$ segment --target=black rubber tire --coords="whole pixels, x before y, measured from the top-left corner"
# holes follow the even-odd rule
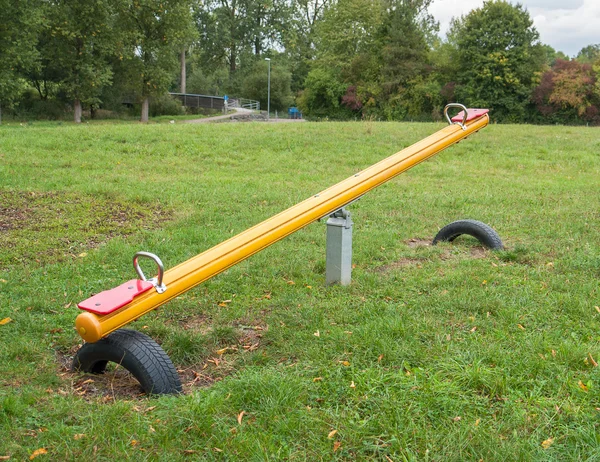
[[[182,386],[178,373],[169,357],[165,352],[153,339],[142,333],[132,330],[120,329],[95,343],[85,343],[77,352],[73,361],[73,370],[99,374],[104,372],[109,361],[120,365],[130,372],[139,382],[143,390],[148,394],[177,394],[182,392]]]
[[[436,235],[432,243],[434,245],[441,241],[446,241],[451,242],[462,234],[466,234],[478,239],[481,244],[488,248],[495,250],[499,250],[504,248],[500,237],[496,231],[485,223],[474,220],[466,219],[453,222],[443,227]]]

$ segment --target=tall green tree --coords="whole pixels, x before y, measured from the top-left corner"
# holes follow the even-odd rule
[[[126,0],[119,13],[118,29],[126,32],[124,39],[128,52],[123,53],[123,73],[130,82],[130,88],[142,102],[141,122],[148,122],[149,100],[151,96],[165,93],[174,79],[179,67],[179,58],[182,48],[197,33],[193,22],[191,0]]]
[[[22,77],[23,73],[38,66],[40,57],[36,47],[37,39],[43,21],[42,2],[37,0],[0,0],[0,11],[2,11],[2,20],[0,20],[0,124],[2,120],[2,107],[10,107],[20,96],[21,91],[26,83]]]
[[[379,90],[378,82],[380,71],[379,57],[381,46],[381,42],[379,34],[385,12],[382,0],[340,0],[324,12],[323,19],[315,25],[314,41],[316,53],[315,59],[311,63],[310,70],[305,80],[305,87],[299,100],[302,109],[308,116],[343,118],[355,116],[362,111],[363,103]]]
[[[576,60],[582,63],[587,64],[592,64],[600,60],[600,44],[591,44],[593,45],[588,45],[582,48],[578,53],[576,57]]]
[[[306,80],[306,87],[300,100],[306,114],[324,116],[328,109],[339,117],[372,115],[394,119],[420,116],[424,108],[428,114],[435,100],[439,98],[439,85],[430,79],[429,44],[437,26],[427,11],[431,0],[340,0],[327,9],[322,20],[316,25],[315,32],[316,55]],[[326,90],[328,84],[333,91]],[[339,101],[333,96],[338,95]]]
[[[112,77],[112,70],[108,58],[114,53],[118,38],[118,30],[115,26],[115,2],[111,0],[96,0],[92,2],[83,2],[76,0],[50,0],[47,5],[47,15],[49,23],[48,31],[41,36],[40,48],[44,56],[44,62],[60,85],[61,89],[73,103],[75,123],[81,123],[82,103],[91,105],[100,103],[99,97],[104,86],[110,84]]]
[[[389,11],[384,22],[381,33],[383,42],[381,53],[382,102],[387,118],[398,119],[409,117],[418,117],[424,112],[430,113],[436,101],[439,89],[429,77],[431,70],[429,41],[437,30],[437,24],[427,12],[432,0],[389,0],[386,11]]]
[[[474,9],[467,15],[453,22],[449,36],[457,51],[459,69],[457,78],[456,95],[460,101],[473,107],[484,107],[492,109],[496,120],[513,121],[521,121],[525,119],[532,89],[538,82],[545,65],[545,53],[538,39],[539,35],[528,12],[519,4],[513,5],[503,0],[489,0],[480,8]]]

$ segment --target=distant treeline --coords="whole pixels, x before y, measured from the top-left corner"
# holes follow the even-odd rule
[[[471,107],[491,108],[495,121],[574,124],[600,124],[600,44],[586,45],[573,60],[541,42],[528,12],[521,6],[498,0],[490,0],[463,17],[455,18],[445,40],[439,37],[437,23],[427,10],[433,0],[96,0],[88,3],[75,0],[0,0],[0,108],[16,117],[61,118],[71,110],[76,121],[87,115],[139,111],[144,121],[150,112],[175,113],[182,109],[164,94],[170,91],[215,95],[235,95],[260,101],[263,107],[267,107],[267,57],[271,60],[271,110],[281,110],[296,104],[308,118],[327,119],[436,120],[445,104],[457,101]]]

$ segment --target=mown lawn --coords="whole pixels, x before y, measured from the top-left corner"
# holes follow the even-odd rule
[[[600,129],[493,125],[372,192],[350,207],[355,221],[353,285],[346,287],[325,287],[325,224],[315,223],[135,322],[132,326],[155,338],[171,356],[184,382],[185,396],[148,398],[121,369],[100,377],[70,373],[69,362],[81,342],[73,327],[78,301],[135,277],[130,258],[140,249],[155,252],[169,268],[438,130],[442,124],[348,123],[170,125],[13,125],[0,128],[0,321],[0,425],[0,460],[185,460],[443,460],[600,460],[600,287]],[[485,221],[499,232],[508,248],[500,252],[483,251],[472,238],[433,247],[426,245],[442,226],[462,217]]]

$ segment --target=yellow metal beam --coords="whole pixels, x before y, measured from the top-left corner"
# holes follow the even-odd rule
[[[167,288],[166,292],[158,294],[155,290],[151,290],[137,297],[129,304],[110,314],[101,316],[88,312],[81,313],[76,320],[76,330],[86,342],[94,342],[201,283],[207,280],[285,237],[319,219],[327,216],[369,191],[486,126],[489,122],[489,117],[485,114],[466,123],[463,128],[456,124],[448,126],[428,137],[335,185],[190,259],[165,272],[163,282]]]

